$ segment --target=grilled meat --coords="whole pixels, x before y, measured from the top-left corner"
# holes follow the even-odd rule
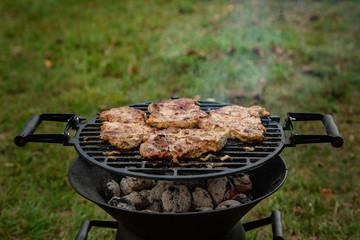
[[[100,139],[107,140],[112,145],[117,147],[121,149],[130,149],[139,146],[142,142],[143,137],[151,131],[149,127],[144,124],[134,123],[130,123],[110,122],[104,121],[101,127]]]
[[[195,158],[200,156],[204,153],[212,151],[214,152],[218,151],[226,144],[227,138],[226,133],[218,131],[212,131],[204,129],[191,129],[169,128],[152,134],[146,138],[146,142],[140,145],[140,154],[146,158],[160,158],[171,159],[173,163],[179,163],[179,160],[185,158]]]
[[[102,121],[119,122],[124,123],[145,123],[146,118],[146,114],[145,112],[138,109],[127,106],[123,106],[125,107],[113,108],[112,109],[105,111],[101,112],[98,116]]]
[[[208,117],[200,120],[199,125],[201,128],[211,130],[217,130],[221,131],[226,132],[229,138],[237,138],[244,142],[251,143],[255,143],[263,140],[266,129],[261,123],[261,117],[271,116],[265,109],[258,106],[253,106],[249,108],[233,105],[235,106],[228,106],[214,110],[209,113]]]
[[[121,149],[130,149],[139,146],[142,142],[142,138],[147,134],[153,130],[145,124],[146,117],[146,113],[141,110],[126,106],[125,107],[115,108],[102,112],[98,116],[103,122],[101,128],[100,139],[109,141],[111,145],[115,146]]]
[[[206,112],[201,110],[198,103],[195,99],[181,98],[182,99],[166,100],[162,100],[157,102],[151,103],[148,107],[148,111],[151,113],[149,117],[146,122],[147,124],[157,128],[162,129],[171,127],[186,128],[192,128],[197,126],[200,119],[207,116]]]

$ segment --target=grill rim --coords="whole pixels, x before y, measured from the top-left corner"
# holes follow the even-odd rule
[[[259,167],[265,164],[270,160],[281,153],[285,146],[285,135],[283,125],[276,121],[277,117],[271,117],[262,118],[263,125],[268,129],[266,126],[269,125],[269,129],[275,129],[275,134],[281,136],[275,137],[275,141],[264,142],[272,139],[266,138],[260,144],[277,144],[273,151],[265,157],[258,157],[258,159],[255,163],[251,161],[250,157],[242,157],[248,161],[245,163],[236,162],[227,165],[233,165],[238,164],[244,166],[235,168],[225,167],[218,167],[217,165],[221,164],[223,166],[228,163],[209,162],[205,162],[198,161],[197,165],[205,164],[207,167],[197,168],[188,168],[180,166],[169,166],[162,168],[149,168],[143,167],[148,163],[151,165],[155,160],[143,159],[140,154],[136,155],[133,154],[129,157],[133,160],[137,160],[132,163],[128,163],[128,165],[142,165],[139,167],[112,167],[115,165],[125,165],[126,163],[119,163],[108,161],[113,156],[104,156],[98,157],[98,159],[103,158],[103,161],[96,160],[96,157],[90,156],[87,152],[83,150],[84,138],[84,133],[86,132],[93,136],[96,131],[91,130],[85,131],[84,130],[87,126],[100,128],[101,124],[101,120],[96,116],[95,116],[84,123],[79,123],[75,137],[71,141],[80,156],[90,162],[109,171],[126,176],[162,180],[179,180],[202,179],[221,177],[236,174]],[[235,105],[236,104],[213,101],[199,100],[200,108],[208,113],[212,110],[226,106]],[[147,107],[150,103],[158,101],[150,101],[146,102],[126,105],[132,107],[145,111],[148,117]],[[110,144],[103,140],[99,139],[100,143],[106,143],[106,145],[111,146]],[[223,149],[215,154],[218,154],[222,152],[224,148],[228,147],[228,142]],[[243,144],[239,148],[250,144]],[[254,154],[254,152],[250,152],[250,156]],[[94,146],[104,147],[95,144]],[[240,153],[238,149],[235,153]],[[213,167],[208,167],[213,163]],[[178,175],[183,172],[184,175]],[[265,136],[269,133],[266,131]],[[202,174],[194,174],[195,172]],[[118,151],[122,152],[119,148]],[[180,163],[183,164],[184,160]],[[193,174],[189,174],[191,171]],[[171,173],[171,175],[165,175]]]

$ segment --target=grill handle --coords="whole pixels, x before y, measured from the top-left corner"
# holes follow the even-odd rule
[[[337,126],[334,121],[333,117],[329,114],[325,115],[317,113],[287,113],[287,116],[285,120],[284,129],[287,130],[293,130],[290,136],[288,145],[293,146],[297,144],[318,143],[324,143],[328,142],[332,144],[332,146],[337,148],[342,146],[344,141],[340,134]],[[295,121],[321,121],[325,128],[327,135],[299,135],[295,133],[295,129],[293,123]]]
[[[20,147],[24,146],[28,142],[35,142],[56,143],[62,143],[65,145],[67,144],[70,138],[68,131],[71,127],[72,128],[76,129],[78,123],[85,119],[85,118],[75,116],[74,114],[43,114],[39,115],[33,115],[29,121],[23,128],[20,132],[14,139],[15,144]],[[61,134],[33,134],[44,119],[46,121],[67,122],[64,132]]]

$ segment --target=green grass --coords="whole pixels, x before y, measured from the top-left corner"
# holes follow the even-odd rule
[[[218,1],[90,1],[5,1],[0,2],[0,104],[2,111],[0,115],[0,239],[74,239],[82,220],[111,219],[107,214],[72,190],[67,180],[67,170],[76,153],[75,149],[53,144],[31,143],[22,148],[15,147],[13,139],[33,114],[50,113],[71,113],[90,118],[97,112],[112,107],[151,100],[168,99],[173,95],[184,97],[212,98],[224,102],[231,102],[246,106],[260,104],[283,119],[287,112],[316,112],[332,114],[345,141],[343,148],[335,149],[327,144],[306,145],[285,149],[282,154],[288,166],[288,177],[283,187],[271,197],[263,201],[245,217],[244,222],[263,217],[273,210],[279,210],[283,213],[285,239],[359,239],[360,216],[360,157],[359,102],[360,94],[360,14],[359,1]],[[114,231],[93,228],[88,239],[110,239],[114,237]],[[270,239],[271,227],[248,232],[248,239]],[[64,124],[49,124],[41,125],[40,133],[60,133]],[[318,124],[304,123],[297,126],[301,133],[319,133]],[[325,199],[320,192],[324,189],[331,189],[332,199]],[[189,50],[194,50],[197,54],[189,55]]]

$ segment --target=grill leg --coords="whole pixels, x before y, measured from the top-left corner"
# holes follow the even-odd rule
[[[281,212],[279,211],[273,211],[270,215],[270,216],[265,218],[246,223],[243,224],[245,231],[248,231],[270,224],[272,225],[273,239],[274,240],[284,240],[283,234],[283,230]]]
[[[98,220],[90,221],[86,220],[82,222],[80,229],[75,238],[75,240],[86,240],[89,232],[92,226],[98,227],[113,228],[118,228],[118,222],[114,221],[102,221]]]

